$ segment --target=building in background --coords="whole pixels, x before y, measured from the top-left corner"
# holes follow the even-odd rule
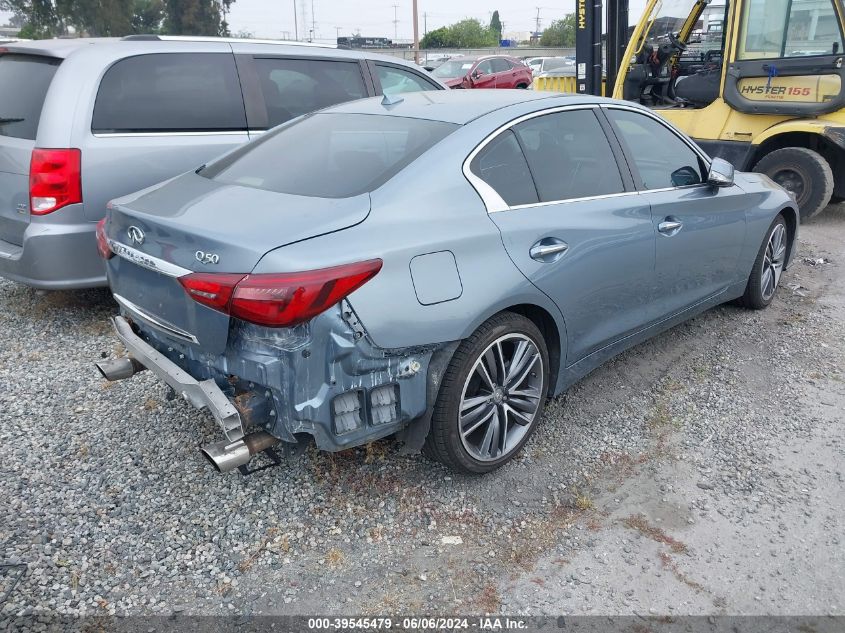
[[[345,36],[337,38],[337,46],[341,48],[360,49],[375,49],[394,48],[393,42],[390,38],[379,37]]]

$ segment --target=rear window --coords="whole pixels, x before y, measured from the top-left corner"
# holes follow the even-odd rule
[[[233,131],[246,130],[246,120],[242,94],[233,56],[225,53],[175,53],[137,56],[121,60],[109,68],[101,82],[94,109],[92,129],[95,133],[194,132]]]
[[[435,121],[378,115],[318,113],[306,117],[268,133],[259,140],[232,153],[199,172],[202,176],[226,183],[303,196],[333,198],[350,197],[374,190],[459,126],[453,124]]]
[[[35,140],[40,116],[49,86],[61,61],[57,59],[27,55],[7,54],[0,56],[0,136],[14,137],[24,139]]]

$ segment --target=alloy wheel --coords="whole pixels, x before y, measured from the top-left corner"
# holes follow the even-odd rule
[[[526,335],[514,333],[502,336],[488,346],[476,360],[465,382],[462,394],[458,419],[460,439],[465,449],[475,460],[490,461],[498,460],[515,451],[534,423],[542,401],[542,390],[544,373],[543,360],[536,344]]]
[[[777,224],[774,228],[768,240],[764,257],[761,279],[761,293],[764,301],[769,301],[773,296],[778,285],[783,268],[786,252],[786,230],[784,224]]]

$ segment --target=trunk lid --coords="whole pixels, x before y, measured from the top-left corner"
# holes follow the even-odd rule
[[[113,292],[125,306],[155,326],[175,341],[196,343],[212,354],[225,350],[230,317],[190,299],[176,277],[189,271],[207,273],[249,273],[265,253],[288,244],[347,228],[363,221],[370,212],[369,194],[339,199],[317,198],[278,193],[222,183],[190,173],[163,184],[113,202],[107,229],[109,239],[133,250],[109,261],[109,276]],[[175,265],[176,269],[167,274],[167,268]]]
[[[0,54],[0,130],[0,240],[19,246],[23,243],[24,233],[30,222],[29,185],[29,172],[31,156],[35,143],[40,116],[49,86],[61,60],[42,56],[17,54]]]

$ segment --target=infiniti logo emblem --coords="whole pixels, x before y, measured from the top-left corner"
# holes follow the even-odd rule
[[[144,243],[145,237],[145,233],[138,227],[133,225],[128,227],[127,232],[130,243],[136,245],[140,245]]]

